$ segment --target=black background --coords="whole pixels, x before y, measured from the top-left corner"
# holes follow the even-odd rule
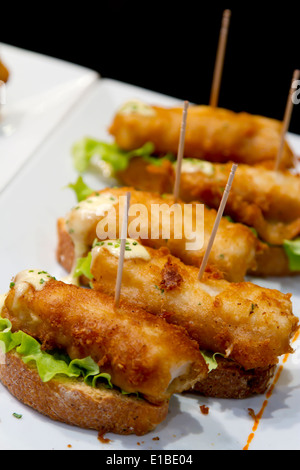
[[[72,3],[31,3],[1,6],[0,41],[79,64],[97,70],[103,77],[112,78],[201,104],[208,104],[223,10],[230,7],[232,14],[219,105],[237,111],[246,111],[279,119],[283,117],[294,68],[300,68],[300,46],[299,35],[300,7],[292,6],[291,2],[269,2],[155,1],[100,1],[96,2]],[[290,131],[300,134],[300,105],[294,107]]]

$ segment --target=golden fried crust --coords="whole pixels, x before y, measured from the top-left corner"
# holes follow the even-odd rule
[[[252,165],[262,162],[275,162],[280,142],[282,123],[278,121],[245,113],[235,113],[231,111],[219,108],[213,108],[206,106],[190,106],[187,119],[184,157],[195,158],[224,163],[230,161]],[[114,137],[116,142],[122,149],[129,150],[135,149],[148,142],[152,142],[155,146],[155,150],[158,155],[170,152],[177,155],[182,116],[182,108],[168,108],[151,106],[152,114],[144,115],[140,113],[127,113],[117,112],[109,128],[110,134]],[[286,142],[281,163],[282,168],[294,167],[294,155]]]
[[[102,435],[109,432],[125,435],[133,434],[143,435],[153,430],[166,418],[168,411],[168,400],[159,406],[153,405],[144,400],[129,397],[114,389],[110,391],[102,385],[96,388],[89,387],[79,380],[65,378],[53,379],[49,382],[43,383],[38,374],[37,369],[29,364],[25,365],[19,355],[12,353],[7,353],[5,364],[0,365],[0,379],[2,383],[18,400],[54,420],[82,428],[96,430]]]
[[[188,241],[185,235],[185,226],[195,227],[196,205],[192,204],[193,210],[190,214],[186,213],[181,202],[182,213],[186,215],[180,228],[182,239],[176,239],[174,234],[175,230],[172,222],[170,226],[170,235],[167,239],[163,234],[163,224],[161,219],[150,218],[152,205],[162,205],[171,207],[174,203],[172,195],[165,199],[158,194],[151,192],[137,191],[130,187],[122,188],[110,188],[97,192],[102,195],[108,193],[117,198],[125,195],[129,190],[131,194],[130,207],[134,204],[141,204],[147,209],[146,216],[143,211],[140,216],[141,225],[148,228],[148,237],[142,240],[143,244],[154,248],[167,247],[172,254],[188,264],[200,266],[209,240],[216,216],[216,210],[204,208],[204,243],[201,249],[195,250],[190,250],[185,247]],[[228,280],[235,282],[242,281],[249,270],[254,270],[256,263],[256,255],[266,248],[249,229],[241,224],[232,223],[225,218],[222,218],[213,247],[210,254],[209,263],[221,271]],[[96,236],[96,230],[97,222],[95,222],[93,231],[85,236],[86,252],[89,251]],[[67,235],[62,232],[64,222],[60,221],[58,231],[59,245],[65,244]],[[150,233],[151,221],[158,229],[158,238],[154,239]],[[119,207],[116,203],[117,229],[116,239],[119,237]],[[129,215],[129,225],[135,219],[136,215]],[[70,238],[75,239],[77,233],[73,233]],[[97,220],[101,220],[100,215]]]
[[[72,359],[90,356],[99,364],[100,370],[111,375],[113,384],[128,392],[139,392],[152,403],[161,403],[170,397],[172,393],[180,392],[190,387],[207,375],[207,368],[196,342],[191,340],[183,328],[167,324],[163,319],[157,318],[141,309],[134,307],[123,302],[117,310],[114,305],[114,298],[98,292],[53,280],[48,281],[41,290],[36,290],[30,283],[20,293],[16,276],[14,286],[8,294],[2,314],[12,322],[14,331],[21,330],[38,339],[45,349],[59,348],[65,350]]]
[[[245,165],[239,165],[224,212],[236,221],[254,228],[262,240],[272,245],[282,245],[285,240],[292,240],[300,234],[300,179],[298,175],[294,175],[288,172],[277,172],[260,167],[252,167]],[[218,208],[223,194],[223,188],[227,181],[231,170],[231,164],[221,165],[215,163],[213,176],[208,176],[200,172],[191,174],[183,172],[182,177],[181,196],[184,201],[199,200],[212,207]]]
[[[141,259],[125,260],[122,281],[122,298],[136,306],[142,306],[153,314],[164,317],[169,323],[183,326],[192,338],[197,341],[201,349],[225,354],[247,369],[252,369],[277,364],[278,356],[291,352],[290,341],[298,327],[298,319],[293,315],[290,297],[274,290],[265,289],[250,283],[230,283],[223,279],[217,279],[214,273],[206,273],[202,283],[197,280],[197,268],[185,265],[173,256],[166,254],[161,250],[147,249],[151,256],[150,262]],[[109,294],[113,293],[118,261],[116,257],[112,255],[104,248],[93,252],[91,271],[95,279],[94,288]]]
[[[137,190],[151,192],[163,195],[166,194],[171,194],[173,190],[175,181],[175,174],[173,166],[170,161],[165,160],[159,165],[154,165],[139,157],[135,157],[129,160],[127,169],[117,172],[117,177],[120,182],[126,186],[135,188]],[[183,201],[182,192],[180,197],[181,197]],[[180,185],[182,185],[182,181]]]
[[[255,269],[256,262],[255,259],[257,252],[262,252],[265,248],[248,228],[240,224],[234,224],[223,217],[220,223],[214,244],[211,251],[209,259],[209,263],[224,274],[225,278],[233,282],[243,281],[246,274],[249,269]],[[204,207],[204,243],[201,249],[197,250],[190,250],[186,248],[187,239],[177,240],[172,236],[167,240],[160,239],[158,240],[151,239],[150,234],[148,239],[141,241],[146,245],[155,248],[166,246],[173,255],[179,258],[185,263],[199,267],[201,263],[209,241],[216,217],[216,210]],[[168,204],[171,206],[175,203],[172,195],[162,197],[152,192],[135,191],[134,198],[147,207],[149,213],[151,208],[151,204]],[[195,211],[191,218],[195,227]],[[183,208],[183,202],[180,203]]]
[[[300,177],[289,172],[277,172],[261,167],[252,167],[240,164],[236,173],[225,209],[225,215],[232,217],[235,221],[256,229],[259,236],[263,241],[273,245],[282,245],[283,241],[295,239],[300,233]],[[213,208],[218,209],[233,164],[227,164],[213,164],[213,173],[209,175],[199,171],[188,173],[182,170],[181,179],[180,196],[181,200],[187,203],[197,201],[201,202]],[[175,181],[175,172],[171,163],[165,161],[162,166],[151,165],[140,158],[135,158],[130,161],[127,169],[118,173],[118,177],[124,185],[134,185],[136,189],[158,191],[165,193],[171,192]]]
[[[295,238],[299,221],[299,205],[300,197],[294,197],[293,193],[298,194],[299,176],[289,175],[284,187],[289,187],[290,176],[293,182],[292,187],[296,187],[295,191],[286,190],[285,194],[281,197],[283,190],[276,186],[269,185],[261,176],[266,172],[260,167],[247,167],[240,164],[225,209],[225,214],[240,222],[256,229],[260,237],[282,243],[282,239],[291,239]],[[118,173],[119,180],[126,185],[133,186],[138,190],[157,191],[161,194],[170,193],[174,183],[174,170],[172,164],[167,160],[160,166],[152,165],[137,157],[131,160],[126,170]],[[212,207],[218,207],[222,194],[222,188],[231,165],[213,165],[217,172],[210,177],[200,172],[191,174],[182,172],[180,198],[187,202],[198,200]],[[255,266],[248,270],[247,274],[262,277],[276,276],[280,277],[295,274],[290,271],[288,258],[282,246],[264,245],[263,249],[256,251]],[[267,220],[266,213],[269,209],[271,200],[273,208],[277,207],[280,212],[277,217],[293,217],[296,209],[297,216],[294,223],[277,223],[272,220]],[[255,180],[248,184],[248,171],[257,174],[260,183],[258,189]],[[280,178],[286,179],[286,174],[282,172]]]
[[[8,81],[9,77],[9,72],[5,65],[0,61],[0,81],[3,81],[5,83]]]

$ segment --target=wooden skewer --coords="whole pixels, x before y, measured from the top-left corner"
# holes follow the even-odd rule
[[[294,91],[293,84],[295,80],[299,80],[300,74],[300,70],[295,70],[293,76],[291,85],[288,97],[285,113],[284,117],[282,130],[279,148],[278,151],[275,166],[275,171],[278,171],[280,166],[281,161],[283,154],[285,141],[288,130],[290,124],[293,108],[293,103],[292,96]]]
[[[210,100],[210,106],[217,107],[219,98],[221,81],[224,63],[228,34],[230,24],[231,14],[231,10],[226,9],[223,14],[223,15],[221,28],[218,47],[214,72],[213,81]]]
[[[232,167],[225,190],[224,191],[222,199],[219,208],[214,225],[208,244],[205,254],[202,261],[198,275],[198,279],[201,280],[203,276],[208,260],[211,251],[217,232],[220,222],[224,212],[233,181],[238,165],[233,163]]]
[[[126,201],[124,206],[123,221],[122,219],[121,240],[120,253],[118,267],[116,284],[115,295],[115,307],[119,307],[120,296],[122,280],[125,251],[126,241],[127,237],[128,221],[128,214],[130,202],[130,198],[131,196],[130,192],[126,192]]]
[[[180,186],[181,172],[182,162],[184,154],[184,149],[186,129],[187,115],[189,104],[188,100],[184,102],[183,110],[181,126],[179,143],[177,159],[176,168],[176,172],[174,188],[174,192],[173,192],[175,203],[176,203],[179,197]]]

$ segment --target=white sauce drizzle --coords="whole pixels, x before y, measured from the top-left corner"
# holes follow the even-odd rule
[[[104,193],[97,196],[91,196],[77,204],[69,213],[66,218],[66,223],[67,229],[73,241],[75,249],[75,257],[76,259],[84,255],[89,247],[86,242],[86,236],[96,221],[112,208],[119,200],[111,193]]]
[[[79,277],[75,277],[74,274],[74,269],[70,274],[62,278],[61,281],[65,283],[66,284],[70,284],[78,286],[80,285],[79,281]]]
[[[13,283],[11,283],[11,287],[14,287],[15,293],[13,305],[13,309],[17,307],[19,298],[25,293],[28,288],[28,285],[32,285],[36,291],[40,291],[44,288],[46,283],[54,277],[49,275],[46,271],[32,270],[24,270],[17,274],[14,279]]]
[[[129,115],[130,114],[137,114],[147,116],[155,116],[156,114],[155,110],[150,106],[146,104],[139,100],[135,99],[136,100],[131,100],[126,102],[119,110],[119,114]]]
[[[201,172],[209,176],[213,175],[214,173],[214,166],[209,162],[204,161],[196,159],[183,159],[182,164],[182,173],[194,173]],[[173,163],[176,167],[177,162]]]
[[[124,259],[134,259],[138,258],[148,261],[152,258],[144,246],[142,245],[136,240],[128,238],[126,241],[126,245],[125,250]],[[91,264],[92,266],[95,259],[103,248],[107,249],[112,255],[118,258],[120,255],[121,240],[107,240],[103,241],[98,241],[92,250],[92,262]]]
[[[54,278],[50,274],[45,271],[33,270],[25,270],[18,273],[15,277],[14,282],[13,282],[15,290],[17,296],[22,294],[27,288],[29,284],[33,286],[36,291],[42,290],[47,282]]]

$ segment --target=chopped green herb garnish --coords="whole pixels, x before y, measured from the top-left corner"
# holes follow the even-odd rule
[[[161,292],[162,295],[164,293],[164,289],[160,288],[159,286],[155,285],[155,288]]]
[[[259,307],[258,306],[257,304],[253,303],[252,302],[250,314],[251,316],[254,312],[255,308]]]
[[[10,283],[10,288],[13,288],[15,285],[15,283],[13,282]]]
[[[13,414],[12,414],[15,418],[20,419],[22,418],[22,414],[19,414],[14,412]]]

